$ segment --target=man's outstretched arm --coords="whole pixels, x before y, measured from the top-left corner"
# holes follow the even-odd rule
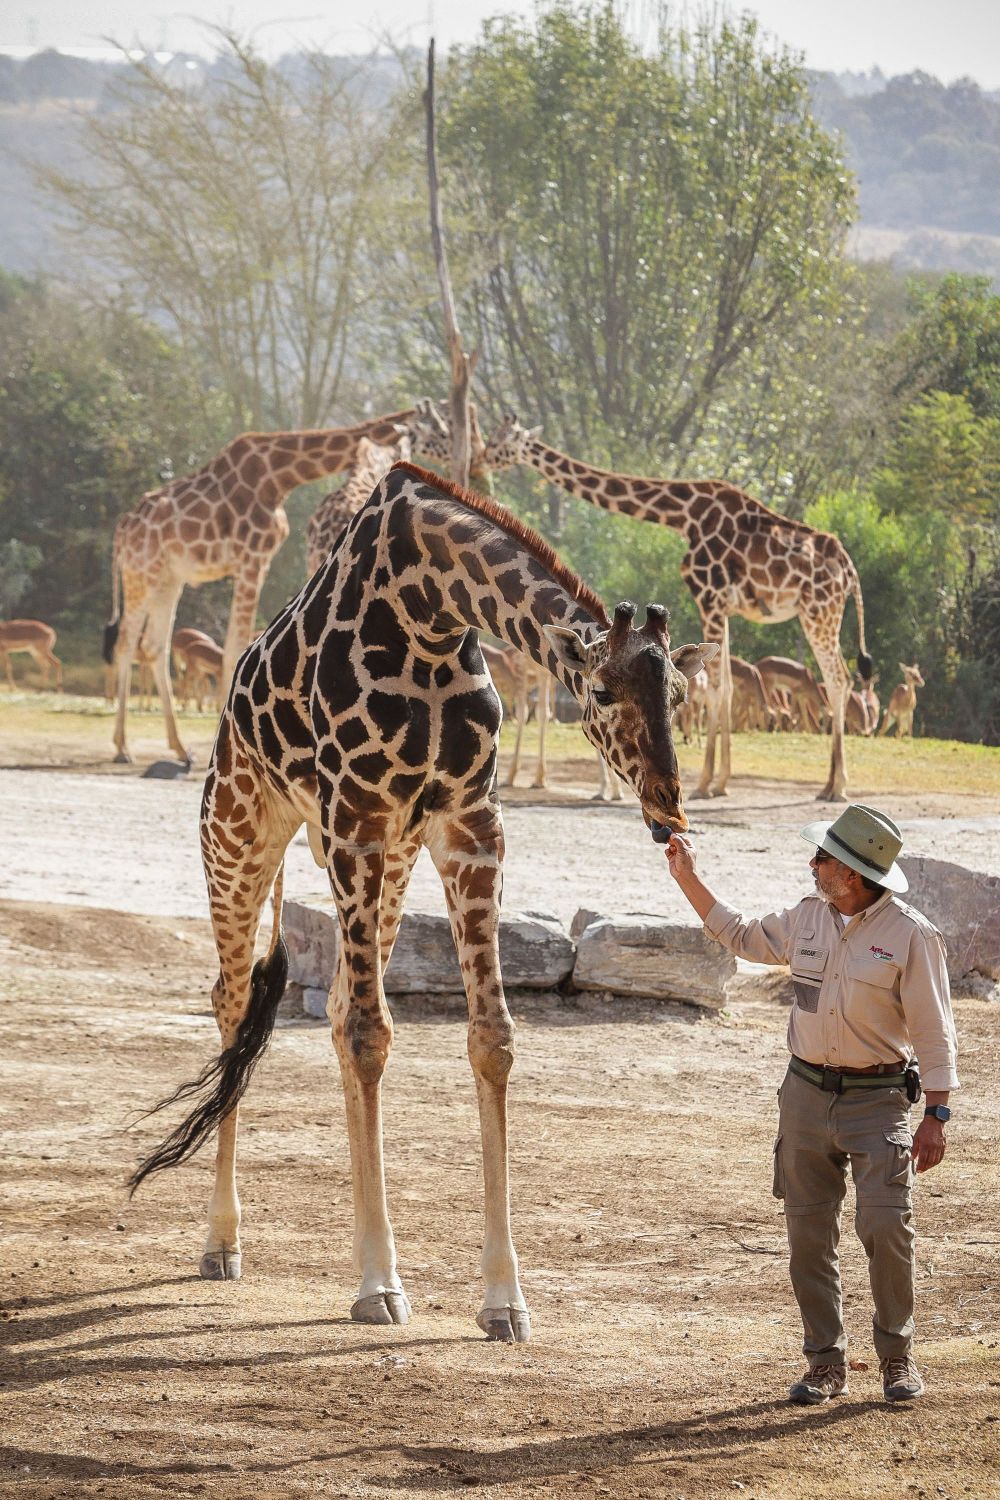
[[[669,871],[679,888],[701,919],[705,920],[719,898],[706,886],[697,873],[695,865],[693,844],[685,835],[674,833],[665,849]]]

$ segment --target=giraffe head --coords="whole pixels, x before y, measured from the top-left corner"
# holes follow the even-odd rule
[[[907,686],[916,687],[922,687],[926,685],[920,671],[919,664],[908,665],[899,662],[900,669],[903,675],[904,682]]]
[[[451,459],[451,426],[446,402],[433,402],[425,397],[415,402],[415,414],[407,425],[411,438],[413,450],[439,463],[448,464]],[[470,402],[470,484],[487,493],[492,493],[491,471],[486,459],[486,446],[480,429],[475,405]]]
[[[683,808],[677,760],[671,729],[671,717],[676,707],[687,698],[688,683],[719,650],[718,644],[702,643],[670,650],[667,609],[649,604],[642,628],[633,628],[636,606],[628,601],[618,604],[611,627],[589,641],[570,628],[548,625],[543,628],[548,644],[566,669],[582,678],[582,729],[610,766],[630,785],[640,800],[645,822],[665,824],[677,832],[689,827]]]
[[[541,427],[527,429],[521,425],[513,412],[508,412],[501,423],[490,435],[485,444],[485,461],[491,472],[519,465],[525,461],[525,451],[529,443],[541,433]]]

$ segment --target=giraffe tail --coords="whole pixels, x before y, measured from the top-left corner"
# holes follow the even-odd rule
[[[112,619],[103,627],[102,658],[106,664],[111,665],[114,659],[114,651],[118,636],[121,613],[121,575],[120,544],[118,528],[116,527],[113,544],[112,567]]]
[[[274,881],[274,917],[269,949],[253,968],[249,1006],[232,1044],[202,1070],[201,1074],[145,1113],[143,1119],[179,1101],[202,1095],[200,1103],[135,1170],[128,1182],[130,1198],[147,1176],[176,1165],[195,1153],[244,1096],[256,1065],[268,1047],[275,1022],[277,1009],[285,989],[288,972],[288,956],[281,930],[283,862]]]
[[[855,603],[858,621],[859,647],[857,662],[860,675],[866,684],[872,679],[874,663],[866,648],[863,598],[858,574],[852,563],[852,577],[850,587]]]

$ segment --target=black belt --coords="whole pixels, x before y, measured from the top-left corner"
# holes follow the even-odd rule
[[[792,1055],[789,1064],[790,1071],[824,1091],[839,1093],[846,1089],[861,1087],[881,1087],[906,1088],[906,1074],[902,1071],[890,1074],[854,1074],[841,1072],[825,1066],[821,1068],[815,1067]]]

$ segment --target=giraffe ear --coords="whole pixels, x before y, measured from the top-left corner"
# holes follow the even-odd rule
[[[586,671],[588,646],[581,636],[572,629],[547,624],[542,627],[547,642],[559,661],[570,671],[581,672]]]
[[[694,677],[706,661],[712,660],[719,652],[720,648],[718,643],[703,643],[681,646],[671,653],[671,662],[689,680]]]

